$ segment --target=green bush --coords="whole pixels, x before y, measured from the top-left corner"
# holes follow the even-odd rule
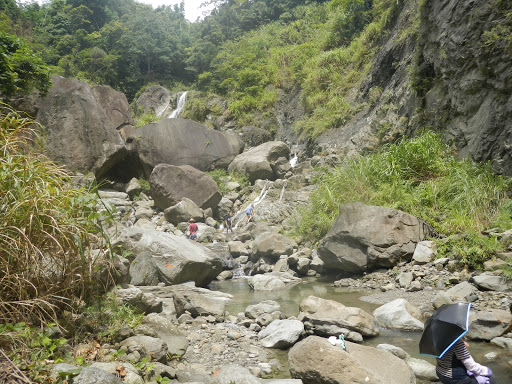
[[[243,188],[249,186],[250,182],[246,175],[241,175],[237,173],[231,172],[233,173],[228,174],[226,170],[222,169],[215,169],[206,173],[213,178],[217,184],[219,188],[220,193],[224,195],[229,192],[226,187],[226,181],[232,181],[236,182]]]
[[[143,114],[137,117],[136,118],[136,128],[139,128],[148,124],[152,122],[160,120],[154,113],[143,113]]]
[[[15,321],[25,321],[29,322],[55,320],[58,312],[64,308],[71,309],[79,302],[79,298],[99,288],[99,282],[91,276],[98,266],[95,260],[85,253],[94,233],[102,235],[95,209],[97,202],[95,194],[83,189],[72,188],[71,175],[31,148],[35,142],[36,132],[30,127],[32,123],[4,105],[0,111],[0,282],[0,322]]]
[[[481,269],[484,262],[495,258],[497,253],[502,250],[502,244],[499,243],[496,238],[490,238],[473,232],[462,235],[452,235],[444,239],[436,241],[438,248],[438,257],[448,257],[453,258],[461,264],[465,265],[473,269]]]
[[[301,212],[301,220],[296,233],[313,242],[319,241],[326,234],[337,215],[342,204],[359,201],[369,205],[385,206],[402,210],[425,220],[439,232],[447,235],[464,231],[478,232],[489,226],[496,218],[505,200],[505,195],[509,188],[509,182],[494,174],[488,165],[477,165],[469,161],[456,161],[449,148],[444,144],[441,136],[431,132],[424,132],[422,135],[384,147],[380,152],[364,157],[346,159],[340,167],[323,170],[315,181],[318,187],[312,195],[311,205]]]

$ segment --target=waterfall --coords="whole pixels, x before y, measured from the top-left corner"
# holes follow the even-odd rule
[[[242,221],[246,219],[245,210],[246,212],[247,207],[243,209],[242,209],[235,213],[232,219],[232,222],[236,224],[233,225],[233,229],[236,229]],[[255,207],[260,204],[264,200],[267,195],[268,191],[270,190],[269,183],[267,182],[260,193],[260,195],[256,198],[254,200],[251,204]]]
[[[290,166],[293,168],[297,165],[298,161],[298,157],[296,153],[295,154],[294,156],[291,160],[290,158]]]
[[[180,94],[177,104],[177,108],[171,112],[171,114],[167,117],[170,118],[177,118],[182,111],[185,105],[186,101],[187,91],[185,91]]]

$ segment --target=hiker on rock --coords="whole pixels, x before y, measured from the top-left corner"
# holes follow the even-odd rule
[[[194,240],[198,239],[197,238],[198,225],[196,224],[194,219],[192,217],[189,221],[189,239]]]

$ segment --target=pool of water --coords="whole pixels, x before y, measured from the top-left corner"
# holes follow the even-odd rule
[[[233,299],[226,308],[228,312],[235,315],[244,311],[247,306],[260,303],[265,300],[274,300],[280,304],[282,312],[288,316],[297,316],[299,312],[299,305],[302,300],[310,296],[315,296],[339,302],[346,306],[361,308],[370,314],[380,305],[364,301],[360,299],[371,292],[362,291],[352,291],[345,288],[337,288],[332,286],[333,279],[327,278],[305,278],[302,283],[289,286],[283,290],[269,292],[265,291],[255,291],[250,289],[246,278],[212,282],[209,289],[228,293],[233,295]],[[485,365],[492,369],[499,384],[512,384],[512,353],[484,342],[470,341],[470,350],[475,361]],[[421,337],[421,332],[410,332],[381,329],[380,335],[372,338],[365,338],[363,345],[374,346],[384,343],[394,345],[403,349],[413,357],[423,359],[435,365],[435,358],[419,354],[418,344]],[[275,355],[283,365],[284,369],[282,377],[289,377],[287,362],[287,351],[274,351]],[[496,352],[498,356],[494,361],[487,361],[483,356],[491,352]]]

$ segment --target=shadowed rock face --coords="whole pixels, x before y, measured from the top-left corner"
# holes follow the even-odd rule
[[[244,148],[243,142],[237,136],[207,128],[198,123],[183,119],[163,119],[138,128],[132,141],[134,149],[138,152],[140,158],[148,175],[155,166],[162,163],[179,166],[184,165],[190,165],[203,171],[221,168],[226,169],[231,162]]]
[[[134,129],[133,121],[129,105],[124,94],[104,86],[91,88],[87,83],[73,79],[67,79],[60,77],[54,77],[52,87],[47,96],[40,101],[40,105],[36,120],[41,124],[44,130],[43,139],[45,152],[51,159],[64,165],[72,171],[87,172],[94,172],[97,178],[105,174],[115,164],[127,156],[127,150],[124,144],[123,136],[128,136]]]
[[[508,176],[512,175],[512,97],[512,54],[496,30],[506,24],[504,14],[507,8],[499,6],[487,0],[435,0],[424,2],[414,1],[400,2],[402,8],[394,20],[390,20],[393,24],[372,61],[372,67],[361,84],[355,101],[368,99],[372,91],[380,89],[384,92],[374,103],[367,103],[346,123],[319,136],[314,142],[324,148],[330,148],[348,155],[370,151],[382,143],[393,142],[405,133],[424,130],[425,125],[444,133],[446,142],[456,147],[461,156],[480,162],[491,161],[495,170]],[[403,32],[412,30],[419,19],[419,33],[410,33],[405,39]],[[415,90],[411,89],[411,84],[415,84]],[[423,111],[419,117],[418,110]]]

